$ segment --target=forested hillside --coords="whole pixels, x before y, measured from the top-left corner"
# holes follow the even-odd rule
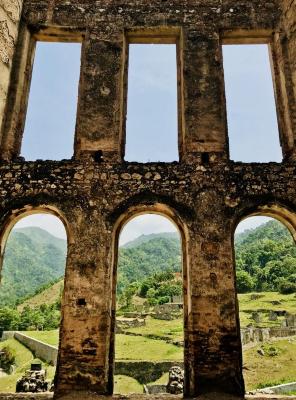
[[[262,291],[269,291],[296,292],[296,247],[288,230],[280,223],[273,220],[262,225],[255,229],[236,235],[235,239],[237,274],[237,283],[239,292]],[[43,286],[55,281],[64,274],[66,251],[66,241],[55,237],[42,229],[33,227],[14,230],[10,236],[6,247],[2,277],[2,284],[0,292],[0,306],[17,304],[21,298],[30,296]],[[119,253],[118,278],[118,292],[119,296],[132,283],[137,282],[139,287],[143,284],[147,285],[147,278],[165,271],[177,272],[181,271],[181,250],[180,239],[176,233],[159,233],[161,234],[143,235],[121,247]]]
[[[280,223],[276,221],[270,221],[253,230],[246,231],[236,236],[235,245],[236,253],[237,283],[238,289],[241,293],[253,291],[279,291],[283,293],[289,293],[296,292],[296,247],[289,231]]]
[[[139,282],[152,275],[161,272],[169,271],[178,272],[181,270],[181,246],[180,241],[177,235],[173,233],[159,233],[161,234],[144,235],[120,248],[119,254],[118,275],[118,293],[120,294],[127,285],[132,282]]]
[[[6,245],[2,275],[0,295],[0,306],[17,304],[21,299],[32,295],[41,287],[55,281],[63,275],[65,269],[66,251],[67,245],[65,240],[57,238],[41,228],[33,227],[28,228],[16,229],[11,232]]]

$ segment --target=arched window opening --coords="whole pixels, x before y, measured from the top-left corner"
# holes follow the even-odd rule
[[[33,215],[25,216],[17,221],[10,232],[6,242],[1,276],[2,276],[0,291],[0,326],[2,337],[0,343],[0,392],[40,392],[52,390],[57,360],[61,307],[61,299],[63,291],[67,249],[67,234],[63,223],[58,217],[46,213],[39,213]],[[38,370],[38,379],[33,377]],[[5,235],[5,231],[2,237],[3,242]]]
[[[279,393],[272,387],[282,384],[287,384],[283,393],[292,394],[293,388],[288,384],[296,381],[296,343],[295,339],[296,329],[296,247],[291,233],[284,224],[273,218],[261,217],[249,217],[238,225],[235,236],[236,282],[240,313],[240,321],[243,356],[243,371],[247,391],[267,390],[271,393]]]
[[[115,354],[115,393],[145,393],[149,394],[162,393],[174,393],[182,393],[184,376],[183,365],[183,345],[184,341],[183,324],[183,298],[182,249],[180,233],[174,224],[166,217],[154,214],[144,214],[134,218],[125,225],[120,234],[117,274],[117,298]]]

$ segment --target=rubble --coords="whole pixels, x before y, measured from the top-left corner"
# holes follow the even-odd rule
[[[169,371],[169,381],[167,385],[167,393],[174,394],[182,394],[184,389],[184,370],[177,366],[173,366]]]
[[[30,370],[26,370],[25,374],[21,378],[17,380],[16,387],[16,393],[22,393],[20,392],[31,393],[37,393],[46,392],[52,390],[52,385],[46,378],[46,370],[42,369],[42,364],[32,364]]]

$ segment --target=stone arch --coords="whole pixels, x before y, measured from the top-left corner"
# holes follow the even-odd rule
[[[109,386],[113,391],[115,350],[115,334],[116,300],[117,268],[118,260],[119,238],[122,229],[133,219],[141,215],[148,214],[156,214],[168,219],[174,225],[175,225],[180,235],[182,256],[183,296],[184,326],[183,324],[184,338],[184,344],[187,340],[188,316],[192,307],[191,308],[191,303],[189,283],[189,275],[188,244],[188,233],[186,224],[181,216],[176,210],[165,204],[156,202],[152,204],[151,203],[142,203],[128,207],[120,215],[115,222],[112,234],[113,251],[112,270],[112,287],[111,291],[112,295],[112,312],[110,349],[109,358],[110,363],[109,378]],[[186,356],[184,353],[185,379],[187,374],[189,375],[186,370]],[[186,344],[183,349],[186,353]]]
[[[0,271],[2,270],[3,262],[7,240],[9,236],[12,229],[17,222],[24,218],[34,214],[50,214],[58,218],[64,225],[67,237],[67,242],[68,246],[74,241],[68,221],[62,212],[56,207],[51,205],[41,205],[35,206],[27,205],[21,208],[14,209],[5,217],[3,222],[0,227]]]
[[[239,224],[243,221],[249,218],[258,216],[259,217],[269,217],[275,220],[280,222],[290,233],[296,245],[296,208],[294,212],[293,207],[278,201],[271,203],[257,203],[247,208],[243,209],[235,219],[233,224],[232,231],[232,242],[233,264],[234,275],[236,280],[237,273],[236,258],[234,242],[234,238],[236,230]],[[235,284],[235,291],[237,307],[237,326],[241,329],[241,333],[245,329],[241,325],[239,311],[239,307],[238,292]],[[242,335],[240,355],[243,360],[243,347],[244,341]]]
[[[69,245],[74,244],[74,235],[70,227],[69,221],[62,211],[53,205],[43,204],[38,205],[25,205],[20,208],[13,207],[2,217],[2,221],[0,223],[0,271],[2,270],[5,253],[6,244],[10,234],[13,228],[18,222],[24,218],[28,217],[35,214],[49,214],[59,219],[62,223],[66,232],[67,248],[65,264],[65,271],[64,284],[66,280],[66,273],[68,261],[69,249]],[[58,371],[60,360],[60,342],[59,340],[57,362],[56,366]],[[63,314],[63,310],[61,308],[61,318],[59,328],[60,329],[62,325]],[[55,375],[57,377],[57,371]]]
[[[246,219],[250,217],[259,216],[264,216],[273,218],[277,220],[287,227],[291,234],[296,244],[296,210],[294,211],[289,207],[276,202],[271,204],[261,204],[253,206],[254,207],[244,209],[237,217],[234,222],[233,229],[233,237],[239,223]]]

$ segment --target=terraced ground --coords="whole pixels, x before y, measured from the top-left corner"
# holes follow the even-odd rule
[[[183,348],[171,343],[183,340],[183,320],[164,321],[147,317],[146,326],[126,329],[127,332],[138,335],[134,336],[119,334],[116,338],[116,360],[183,360]],[[262,346],[258,346],[245,350],[243,355],[244,363],[244,374],[247,390],[288,382],[296,381],[296,337],[286,340],[280,340],[263,345],[265,356],[259,355],[258,351]],[[252,312],[260,310],[262,318],[259,326],[280,326],[282,318],[275,321],[268,321],[269,310],[283,310],[296,314],[296,295],[283,295],[271,292],[265,292],[258,294],[245,294],[239,295],[240,314],[241,326],[246,326],[251,323],[255,326],[257,324],[251,318]],[[14,339],[0,343],[0,349],[8,345],[16,351],[16,369],[15,374],[0,378],[0,392],[14,391],[16,381],[28,367],[33,358],[32,353]],[[132,392],[142,393],[142,386],[134,379],[124,376],[115,376],[115,392],[124,394]],[[52,331],[30,331],[25,334],[52,345],[58,346],[58,330]],[[49,378],[54,376],[54,367],[46,366]],[[169,375],[165,374],[156,383],[166,383]],[[275,351],[268,352],[269,347],[274,347]]]

